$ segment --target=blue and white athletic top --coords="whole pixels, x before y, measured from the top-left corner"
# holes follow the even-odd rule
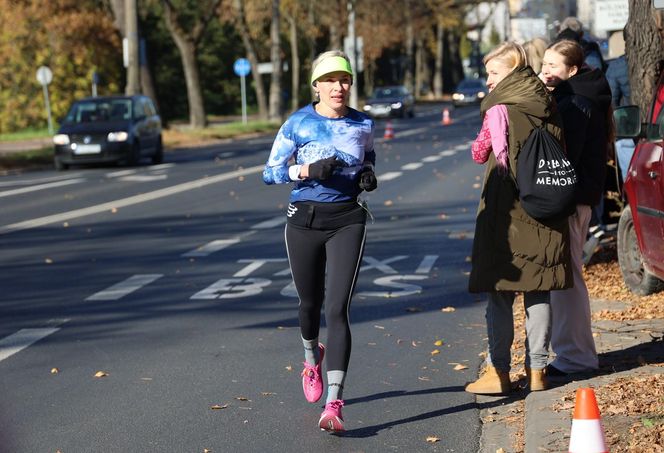
[[[347,116],[339,118],[328,118],[317,113],[313,104],[309,104],[291,115],[281,127],[274,141],[271,152],[263,173],[264,183],[269,184],[296,182],[289,198],[291,203],[302,201],[331,202],[352,200],[358,196],[361,190],[358,186],[359,172],[366,167],[372,168],[376,161],[373,146],[374,121],[365,114],[348,107]],[[331,176],[323,181],[308,179],[298,179],[301,165],[315,162],[330,157],[335,157],[344,162],[345,166],[337,168]],[[291,158],[295,158],[295,165],[287,166]]]

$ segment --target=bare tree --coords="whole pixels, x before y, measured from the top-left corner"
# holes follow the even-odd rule
[[[190,121],[191,127],[206,127],[207,121],[202,96],[197,58],[198,47],[209,22],[215,15],[222,0],[211,0],[191,2],[187,1],[178,2],[177,7],[174,0],[160,0],[164,10],[164,18],[167,27],[180,52],[186,83],[188,99]]]
[[[404,3],[406,23],[405,52],[406,56],[405,61],[404,84],[411,93],[413,92],[413,56],[414,38],[413,27],[412,4],[412,0],[406,0]]]
[[[658,78],[662,70],[664,55],[663,35],[664,25],[664,15],[662,11],[654,10],[651,6],[651,0],[629,0],[629,18],[625,29],[626,39],[626,58],[628,62],[631,91],[631,100],[640,107],[641,112],[646,116],[657,86]]]
[[[237,18],[237,22],[236,26],[241,37],[247,54],[247,58],[251,64],[252,72],[258,105],[259,117],[264,120],[268,118],[268,112],[266,95],[261,76],[258,72],[258,65],[259,61],[253,41],[250,32],[245,9],[244,0],[234,0],[233,4]]]

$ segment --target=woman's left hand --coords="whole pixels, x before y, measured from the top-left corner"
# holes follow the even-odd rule
[[[358,184],[361,189],[365,191],[370,192],[377,188],[377,179],[374,172],[370,169],[366,169],[360,173],[360,178]]]

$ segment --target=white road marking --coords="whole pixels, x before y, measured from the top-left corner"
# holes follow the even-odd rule
[[[60,327],[45,327],[43,328],[28,328],[19,330],[19,331],[0,340],[0,361],[1,361],[17,353],[38,341],[60,330]]]
[[[423,164],[419,162],[414,162],[416,163],[410,163],[402,166],[401,169],[404,170],[415,170],[422,167],[423,165]]]
[[[430,162],[435,162],[441,159],[443,157],[439,155],[435,155],[433,156],[428,156],[423,158],[422,161],[423,162],[429,163]]]
[[[162,277],[164,274],[137,274],[129,278],[106,289],[92,295],[84,300],[117,300],[145,286]]]
[[[78,173],[68,173],[65,175],[56,176],[52,177],[38,178],[23,180],[12,180],[8,181],[0,182],[0,187],[26,186],[38,183],[42,183],[61,180],[78,178],[82,174]]]
[[[120,177],[135,174],[137,170],[119,170],[121,171],[110,172],[112,173],[107,173],[106,176],[107,178]]]
[[[175,166],[175,164],[173,163],[165,163],[163,164],[151,165],[147,167],[146,168],[151,171],[155,170],[159,170],[171,168]]]
[[[378,181],[388,181],[399,177],[404,173],[396,171],[398,172],[390,172],[380,175],[378,175]],[[2,232],[1,228],[0,230],[0,234]]]
[[[24,230],[55,223],[59,223],[73,219],[116,209],[150,201],[184,192],[220,182],[251,174],[262,172],[265,165],[258,165],[248,168],[234,171],[179,184],[150,192],[129,197],[97,205],[53,215],[29,220],[8,225],[0,226],[0,234],[4,234]]]
[[[415,271],[416,274],[428,274],[431,270],[433,266],[438,258],[438,255],[426,255]]]
[[[395,138],[400,137],[404,137],[417,134],[420,133],[430,130],[430,127],[422,127],[420,128],[402,131],[395,131]],[[394,140],[392,139],[380,138],[374,141],[378,143],[383,143],[389,140]]]
[[[451,232],[448,236],[449,239],[473,239],[474,237],[474,232],[471,232],[460,231],[456,232]]]
[[[77,178],[75,179],[71,179],[60,181],[53,182],[32,186],[9,190],[0,192],[0,197],[4,197],[26,193],[58,187],[63,186],[81,183],[86,180],[83,178]]]
[[[286,222],[286,217],[283,215],[276,217],[272,218],[259,223],[252,226],[251,229],[268,229],[278,227]]]
[[[241,242],[241,238],[237,237],[236,238],[215,240],[208,243],[202,246],[185,253],[180,256],[184,257],[204,257],[235,244]]]
[[[446,150],[439,153],[441,157],[447,157],[455,155],[457,152],[453,150]]]
[[[158,180],[164,180],[168,178],[168,176],[164,174],[159,175],[130,175],[118,178],[120,180],[124,181],[141,182],[146,182]]]
[[[463,150],[467,150],[468,148],[468,144],[467,144],[463,143],[465,144],[460,144],[454,147],[455,150],[459,151]]]

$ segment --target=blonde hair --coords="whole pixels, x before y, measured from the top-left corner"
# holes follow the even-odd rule
[[[498,60],[513,70],[519,68],[525,67],[527,64],[527,56],[523,47],[517,43],[512,41],[508,41],[501,44],[484,57],[483,62],[486,65],[489,61],[494,59]]]
[[[317,66],[323,61],[328,58],[333,57],[340,57],[345,59],[350,65],[351,63],[349,58],[343,51],[339,50],[329,50],[318,55],[313,61],[311,67],[311,73],[314,74]]]
[[[537,75],[541,70],[542,62],[545,51],[548,45],[548,41],[542,37],[536,37],[531,40],[526,42],[523,46],[527,56],[527,62],[533,69]]]

